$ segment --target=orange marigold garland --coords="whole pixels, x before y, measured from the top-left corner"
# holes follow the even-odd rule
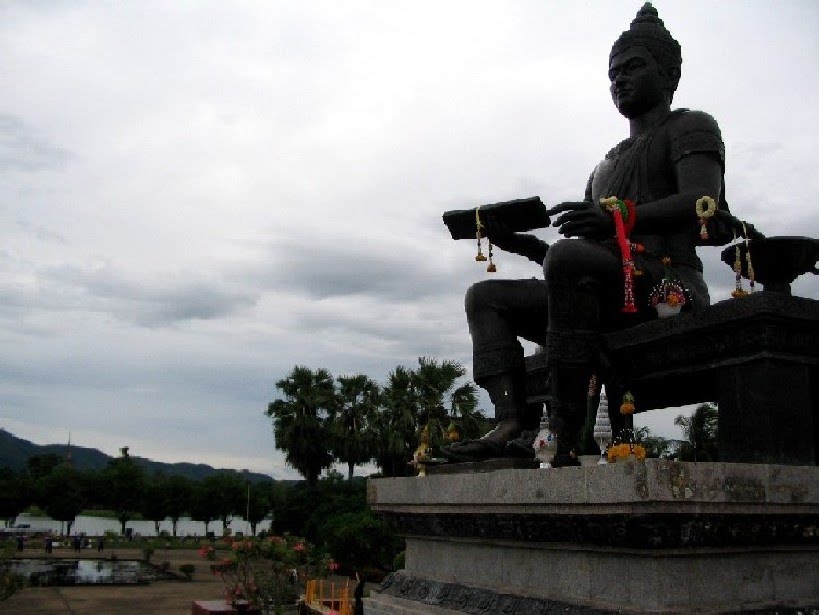
[[[615,227],[615,237],[621,253],[624,278],[624,304],[621,311],[625,313],[637,313],[634,297],[633,278],[635,272],[635,267],[631,253],[631,244],[629,236],[636,222],[636,209],[634,201],[618,199],[616,196],[600,199],[601,206],[613,216]]]

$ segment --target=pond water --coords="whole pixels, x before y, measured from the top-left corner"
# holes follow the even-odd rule
[[[70,560],[15,559],[9,561],[12,572],[26,577],[32,586],[54,586],[108,584],[141,584],[148,583],[162,575],[153,568],[136,560],[96,560],[92,559]]]
[[[115,519],[78,515],[70,530],[72,535],[84,534],[90,536],[103,536],[107,530],[119,535],[121,529],[119,522]],[[177,526],[177,536],[205,536],[207,531],[213,532],[217,537],[222,535],[222,521],[211,522],[206,528],[204,522],[192,520],[188,517],[179,519]],[[65,524],[47,517],[36,517],[23,513],[16,518],[14,525],[26,524],[34,531],[61,534],[65,527]],[[126,525],[126,529],[130,529],[135,535],[146,536],[156,536],[156,529],[153,521],[129,521]],[[233,533],[242,532],[246,535],[250,533],[250,525],[239,516],[230,520],[229,527]],[[165,531],[172,534],[173,524],[169,518],[160,522],[160,532]],[[271,523],[270,519],[260,522],[257,526],[257,531],[269,530]]]

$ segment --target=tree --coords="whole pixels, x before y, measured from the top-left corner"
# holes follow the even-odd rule
[[[640,443],[646,450],[646,456],[650,458],[660,458],[668,456],[670,452],[670,440],[653,434],[646,425],[635,430],[635,440]]]
[[[30,491],[26,477],[8,468],[2,468],[0,471],[0,519],[3,519],[7,525],[13,523],[15,518],[30,504],[32,495]]]
[[[155,532],[158,537],[160,532],[159,528],[160,524],[169,514],[169,505],[170,487],[168,479],[162,473],[157,473],[147,482],[141,511],[144,518],[153,521],[155,525]]]
[[[337,408],[331,427],[332,449],[335,458],[348,466],[348,480],[352,480],[355,466],[367,462],[374,456],[371,425],[378,404],[379,386],[367,376],[360,375],[338,377]]]
[[[413,384],[412,371],[402,366],[398,366],[390,373],[387,386],[383,388],[378,409],[373,421],[373,429],[375,442],[375,459],[382,473],[387,476],[405,476],[411,473],[408,463],[418,443],[418,427],[417,412]]]
[[[141,508],[145,483],[143,470],[133,462],[128,453],[128,447],[124,447],[121,451],[121,456],[110,460],[104,472],[105,497],[108,503],[114,510],[121,525],[121,534],[125,534],[125,527],[127,523]]]
[[[284,452],[286,462],[300,473],[312,488],[316,485],[321,471],[332,464],[333,459],[330,449],[330,427],[336,404],[333,376],[325,369],[319,369],[314,372],[308,367],[296,366],[288,377],[277,382],[276,386],[285,397],[270,403],[266,412],[273,420],[275,448]]]
[[[713,404],[707,403],[697,407],[691,416],[680,415],[675,418],[674,424],[681,427],[686,440],[680,448],[679,459],[683,461],[718,461],[718,435],[717,431],[718,423],[717,407]]]
[[[216,517],[222,520],[223,535],[228,526],[228,517],[240,511],[244,511],[245,495],[245,483],[241,476],[235,472],[229,471],[220,471],[205,478],[202,482],[202,489],[210,500],[212,510]]]
[[[52,453],[47,453],[43,454],[31,456],[27,462],[27,469],[30,476],[34,481],[44,478],[65,461],[62,456]]]
[[[84,508],[86,504],[83,491],[80,473],[69,465],[64,463],[54,469],[39,481],[38,490],[39,494],[38,503],[51,518],[67,523],[66,534],[70,534],[72,525],[76,517]]]
[[[474,438],[482,435],[483,417],[477,409],[477,398],[475,385],[469,382],[457,385],[458,381],[465,376],[466,370],[461,364],[450,360],[439,361],[428,357],[420,357],[418,361],[419,365],[412,378],[418,406],[418,420],[421,427],[429,425],[432,446],[437,447],[445,443],[445,437],[450,423],[459,423],[459,433],[466,438]]]
[[[193,491],[193,486],[190,480],[183,476],[175,475],[168,478],[168,487],[166,495],[167,516],[171,518],[172,522],[172,533],[174,537],[177,535],[177,526],[179,518],[186,512],[190,512],[192,508]]]
[[[246,521],[250,524],[252,536],[256,536],[257,524],[265,519],[272,509],[271,496],[272,484],[268,482],[249,484],[249,498],[246,504]]]
[[[203,481],[194,485],[193,488],[190,511],[192,519],[203,522],[205,527],[205,533],[207,536],[209,523],[219,517],[215,503],[211,496],[210,490],[204,485]]]

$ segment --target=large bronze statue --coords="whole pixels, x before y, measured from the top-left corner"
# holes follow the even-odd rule
[[[571,451],[584,420],[589,379],[599,366],[599,334],[655,317],[648,307],[648,295],[668,266],[688,290],[687,309],[697,310],[709,304],[709,296],[695,248],[700,242],[700,224],[695,205],[702,196],[710,196],[724,215],[728,210],[724,194],[724,147],[716,120],[704,112],[670,108],[681,74],[681,49],[649,2],[645,4],[611,49],[608,71],[611,95],[616,108],[629,121],[629,136],[610,150],[590,175],[583,200],[562,203],[547,210],[563,239],[548,246],[535,237],[513,232],[489,215],[485,221],[485,233],[496,246],[543,264],[544,280],[487,280],[472,285],[464,300],[474,356],[473,379],[487,391],[495,408],[497,427],[481,439],[445,446],[444,454],[452,461],[479,460],[515,454],[509,445],[523,431],[537,428],[541,409],[526,406],[524,355],[518,337],[539,343],[548,354],[551,384],[551,425],[559,443],[552,466],[577,465]],[[601,199],[613,196],[636,203],[630,241],[646,249],[633,255],[634,269],[642,275],[633,276],[633,303],[639,308],[636,314],[623,314],[625,289],[623,256],[616,240],[614,215],[600,206]],[[716,229],[712,229],[711,242],[719,242]]]

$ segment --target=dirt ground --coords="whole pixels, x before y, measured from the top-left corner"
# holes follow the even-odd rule
[[[169,550],[157,549],[150,560],[154,563],[170,562],[172,572],[178,572],[180,564],[191,563],[197,566],[192,581],[155,581],[147,585],[119,586],[34,587],[26,588],[6,601],[0,602],[0,613],[17,615],[54,614],[132,615],[141,614],[176,615],[190,615],[193,600],[221,600],[224,596],[224,586],[220,579],[211,575],[208,562],[199,556],[196,550]],[[142,553],[137,549],[106,549],[103,557],[110,557],[114,552],[120,560],[141,559]],[[69,549],[56,549],[51,558],[75,558],[74,553]],[[96,551],[84,553],[79,557],[93,559],[97,557]],[[24,552],[23,557],[40,557],[38,554]]]

